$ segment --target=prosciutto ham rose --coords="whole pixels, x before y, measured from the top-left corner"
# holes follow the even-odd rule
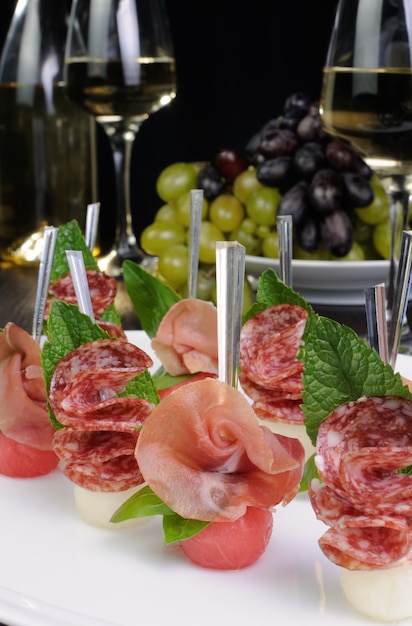
[[[217,314],[217,308],[211,303],[192,298],[181,300],[174,304],[163,317],[159,325],[156,336],[152,340],[152,348],[168,373],[174,376],[203,372],[216,375],[218,371]]]
[[[254,412],[246,398],[237,390],[213,378],[207,378],[200,381],[188,383],[163,399],[148,416],[142,428],[136,447],[136,459],[146,482],[157,496],[175,512],[183,518],[207,521],[214,523],[231,523],[241,518],[252,509],[268,510],[280,503],[286,504],[292,500],[298,491],[304,463],[304,449],[298,440],[276,435],[264,426],[260,426]],[[222,546],[223,553],[227,546]]]
[[[1,457],[0,472],[12,477],[32,477],[47,474],[57,466],[58,460],[52,449],[54,430],[50,423],[46,406],[46,393],[41,361],[41,350],[39,344],[23,329],[10,321],[0,334],[0,405]]]

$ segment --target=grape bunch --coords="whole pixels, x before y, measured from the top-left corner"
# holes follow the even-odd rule
[[[156,213],[154,220],[141,234],[141,246],[147,253],[158,257],[158,275],[184,295],[187,286],[188,264],[188,237],[190,221],[190,189],[203,189],[204,196],[200,237],[198,297],[212,300],[215,287],[214,265],[216,241],[236,240],[245,246],[248,255],[278,258],[278,242],[276,224],[277,215],[291,215],[293,223],[293,257],[299,259],[356,260],[389,258],[390,242],[389,207],[387,196],[378,177],[348,145],[326,133],[322,127],[318,104],[311,101],[304,93],[294,93],[286,99],[281,114],[268,121],[248,142],[243,153],[229,147],[220,149],[212,162],[174,163],[165,168],[157,178],[156,191],[163,204]]]

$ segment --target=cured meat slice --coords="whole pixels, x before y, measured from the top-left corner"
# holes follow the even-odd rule
[[[115,491],[127,489],[143,481],[134,455],[134,451],[139,429],[155,405],[142,398],[118,396],[130,381],[152,365],[152,359],[142,350],[128,342],[106,339],[84,344],[64,357],[57,365],[50,384],[49,399],[50,405],[58,421],[67,427],[56,431],[53,442],[54,449],[62,461],[62,471],[75,483],[90,490]]]
[[[299,306],[284,304],[279,304],[265,309],[250,319],[243,325],[241,333],[240,366],[249,379],[253,382],[266,387],[278,386],[279,381],[302,372],[303,366],[301,362],[296,359],[307,318],[307,311]]]
[[[225,521],[239,519],[249,506],[269,508],[281,502],[285,504],[295,496],[298,490],[304,462],[304,448],[298,440],[275,434],[265,427],[259,425],[255,413],[244,396],[237,390],[215,379],[209,378],[180,387],[160,402],[144,423],[136,447],[136,455],[139,466],[146,481],[160,498],[182,517],[210,521]]]
[[[339,407],[322,422],[318,432],[315,461],[320,476],[324,483],[320,488],[315,482],[309,492],[313,508],[318,517],[332,528],[320,539],[320,546],[330,560],[349,569],[373,569],[392,566],[408,554],[412,546],[410,522],[412,515],[412,476],[399,470],[412,465],[412,401],[403,398],[388,396],[363,398]]]
[[[50,423],[46,407],[46,391],[41,362],[41,350],[39,345],[25,330],[10,322],[5,327],[0,336],[0,401],[2,409],[0,411],[0,430],[8,437],[20,443],[42,450],[51,450],[54,430]]]
[[[134,452],[138,435],[137,432],[124,433],[109,431],[80,432],[71,428],[64,428],[56,432],[54,440],[54,448],[56,453],[62,461],[63,473],[75,484],[92,491],[116,492],[125,490],[143,483],[143,477],[135,459]]]
[[[307,311],[300,306],[284,304],[279,304],[265,309],[247,321],[241,331],[239,380],[245,393],[253,400],[253,407],[258,417],[278,422],[302,424],[304,417],[301,409],[303,385],[301,377],[303,365],[297,358],[301,340],[307,319]]]
[[[86,273],[94,315],[97,317],[113,303],[117,292],[117,284],[116,279],[96,270],[87,270]],[[70,273],[66,274],[50,285],[49,292],[52,297],[70,304],[77,304],[77,300],[72,279]],[[51,299],[49,298],[46,309],[45,318],[49,314]]]
[[[218,374],[217,317],[217,309],[212,303],[193,298],[181,300],[172,306],[163,318],[159,326],[156,336],[152,340],[152,347],[168,373],[172,375],[181,375],[203,372]]]

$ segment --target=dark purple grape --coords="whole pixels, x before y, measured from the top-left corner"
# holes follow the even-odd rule
[[[311,104],[311,100],[308,95],[302,92],[297,92],[289,95],[286,99],[284,103],[284,107],[283,108],[285,112],[292,108],[298,108],[307,112]]]
[[[261,154],[266,158],[271,158],[282,155],[289,155],[293,154],[299,145],[299,141],[295,133],[288,129],[274,129],[263,136],[260,143],[259,152]]]
[[[287,110],[281,115],[277,118],[278,128],[287,128],[291,130],[296,132],[296,129],[302,118],[305,114],[305,110],[298,107],[292,107]]]
[[[320,232],[323,243],[333,256],[338,257],[345,257],[350,251],[353,244],[354,234],[352,222],[347,212],[338,210],[322,217],[320,221]]]
[[[356,172],[346,172],[342,175],[345,197],[347,205],[353,208],[356,207],[366,207],[370,205],[374,198],[374,192],[368,180]]]
[[[313,177],[310,186],[309,193],[313,207],[321,214],[328,214],[336,211],[341,208],[343,193],[343,187],[341,178],[338,172],[331,169],[326,168],[317,171]]]
[[[277,212],[277,216],[283,216],[290,215],[292,216],[293,226],[297,226],[310,208],[310,204],[308,190],[308,185],[305,181],[300,181],[288,190],[282,197],[278,205]]]
[[[293,160],[295,170],[298,176],[303,178],[310,181],[313,176],[325,163],[325,155],[321,145],[315,142],[307,142],[298,149],[295,154]]]
[[[221,148],[218,152],[215,158],[215,166],[220,174],[224,178],[229,182],[233,182],[238,175],[247,169],[247,163],[243,156],[237,150],[230,148]]]
[[[319,221],[313,214],[307,214],[302,219],[296,230],[296,236],[299,246],[305,251],[311,253],[315,252],[318,248],[321,240],[320,232]]]
[[[356,160],[355,167],[355,171],[367,180],[369,180],[372,178],[373,172],[372,168],[360,157],[358,155]]]
[[[356,153],[348,146],[336,139],[332,139],[328,144],[325,151],[326,157],[330,165],[335,169],[339,171],[343,171],[354,170],[356,165],[357,157]]]
[[[210,201],[212,200],[224,192],[226,185],[216,167],[212,165],[210,165],[200,170],[197,181],[197,185],[199,189],[203,189],[205,198]]]
[[[256,179],[262,184],[269,187],[279,187],[283,188],[291,180],[291,176],[293,161],[292,157],[288,156],[279,156],[274,158],[266,160],[256,168]]]
[[[297,126],[296,131],[299,138],[303,141],[313,141],[318,139],[321,135],[322,129],[323,131],[321,120],[319,115],[307,115],[302,118]]]

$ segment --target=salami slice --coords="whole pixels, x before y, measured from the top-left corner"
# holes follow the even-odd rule
[[[297,358],[301,340],[307,319],[307,311],[300,306],[284,304],[279,304],[265,309],[246,322],[241,332],[239,380],[245,393],[253,400],[253,407],[259,418],[292,423],[302,423],[304,417],[300,408],[303,385],[301,377],[303,365]]]
[[[142,479],[134,454],[139,428],[155,406],[143,398],[118,396],[132,379],[152,365],[152,360],[145,352],[128,342],[108,339],[84,344],[64,357],[57,365],[50,384],[49,399],[50,405],[58,421],[67,427],[56,431],[52,446],[62,461],[62,470],[72,481],[86,489],[105,491],[115,491],[127,489],[140,483]]]
[[[308,493],[317,516],[331,527],[319,542],[322,549],[333,562],[349,569],[374,569],[393,565],[408,554],[412,546],[412,536],[410,525],[412,514],[412,476],[399,470],[412,465],[412,401],[403,398],[389,396],[363,398],[339,407],[321,423],[318,434],[315,459],[319,474],[324,483],[320,488],[315,482]]]
[[[96,270],[86,270],[87,278],[94,315],[97,317],[113,303],[117,292],[117,284],[116,279]],[[77,300],[72,279],[69,272],[50,285],[49,292],[52,297],[70,304],[77,304]],[[45,316],[46,318],[49,314],[51,299],[48,299]]]

